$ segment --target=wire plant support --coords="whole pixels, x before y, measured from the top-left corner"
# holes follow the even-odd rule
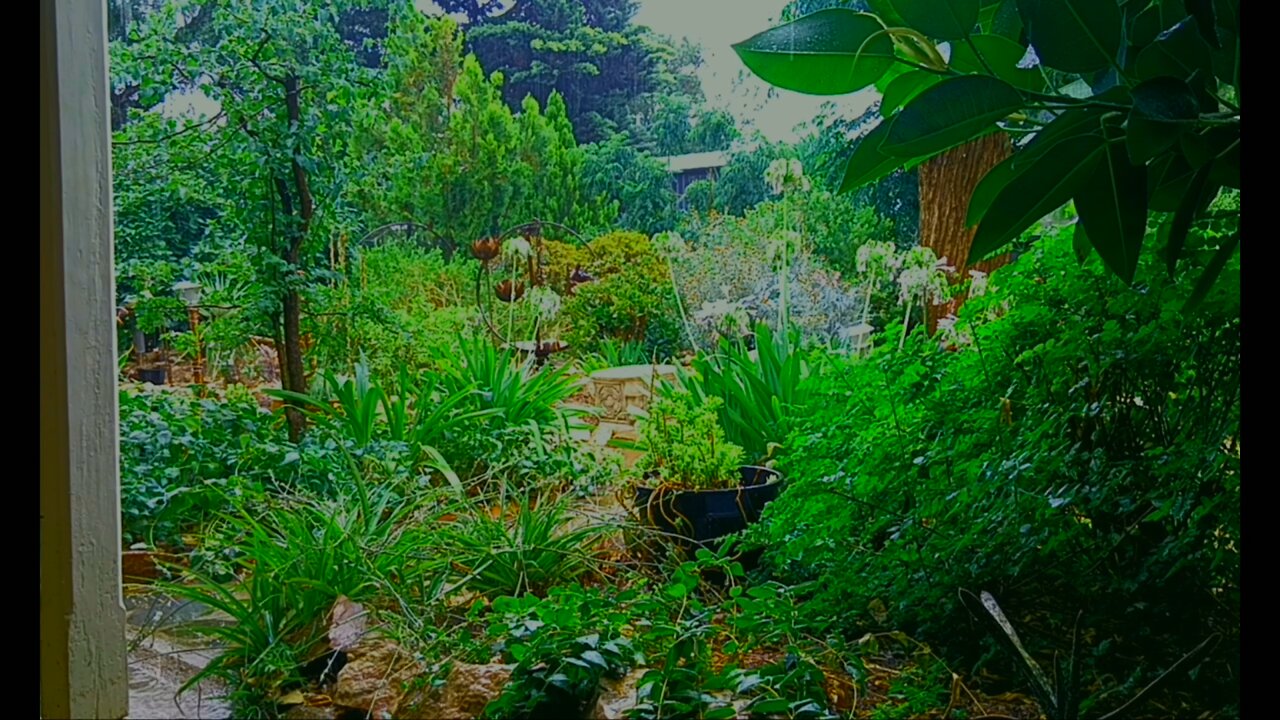
[[[505,332],[496,319],[495,299],[513,306],[536,288],[548,287],[549,252],[544,241],[544,233],[549,230],[583,244],[583,237],[570,227],[554,221],[534,220],[510,228],[496,236],[477,240],[471,244],[472,255],[480,262],[475,282],[476,302],[481,319],[489,332],[501,346],[514,348],[533,355],[537,365],[542,366],[551,355],[568,349],[568,345],[559,338],[544,339],[542,322],[534,322],[532,342],[517,339],[513,323],[508,323]],[[509,242],[521,237],[528,245],[527,253],[508,253]],[[586,280],[577,278],[576,274],[566,279],[570,285]]]

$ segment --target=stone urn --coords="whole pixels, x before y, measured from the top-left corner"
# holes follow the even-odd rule
[[[632,424],[633,419],[629,409],[633,407],[643,410],[647,410],[653,389],[662,381],[673,383],[677,382],[677,368],[672,365],[631,365],[604,369],[591,374],[589,378],[588,390],[594,404],[604,410],[600,419],[615,423]]]

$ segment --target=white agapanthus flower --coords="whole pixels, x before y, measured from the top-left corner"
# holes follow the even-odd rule
[[[658,252],[666,256],[675,256],[680,254],[687,249],[687,244],[681,235],[677,232],[671,231],[666,231],[658,234],[654,236],[652,241],[653,245]]]
[[[970,298],[984,295],[987,289],[987,282],[988,278],[987,273],[972,268],[969,273],[972,278],[968,294]]]
[[[551,288],[543,286],[535,287],[528,293],[527,298],[541,319],[545,321],[551,320],[559,314],[562,304],[562,298]]]
[[[801,162],[795,159],[777,159],[770,164],[765,173],[765,179],[773,194],[780,195],[789,190],[797,190],[808,191],[811,187],[810,181],[804,174]]]
[[[532,252],[532,247],[529,241],[523,237],[516,236],[506,240],[502,247],[502,251],[505,256],[518,259],[523,258],[528,258]]]

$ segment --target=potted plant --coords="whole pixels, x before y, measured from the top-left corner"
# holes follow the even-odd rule
[[[744,464],[744,449],[727,440],[718,420],[719,398],[698,399],[686,392],[672,392],[655,400],[641,424],[641,434],[647,453],[638,464],[645,481],[636,488],[636,507],[641,519],[656,528],[684,539],[684,544],[704,545],[745,528],[758,520],[763,507],[777,496],[781,486],[781,475],[773,469]]]

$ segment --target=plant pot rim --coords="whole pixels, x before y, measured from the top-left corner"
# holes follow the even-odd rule
[[[690,493],[736,491],[751,488],[758,488],[778,484],[784,480],[783,474],[776,469],[755,465],[741,465],[738,469],[762,471],[768,475],[764,482],[753,485],[742,485],[723,487],[678,489],[672,492]],[[658,486],[650,485],[643,482],[652,480],[656,470],[652,470],[645,473],[642,481],[635,486],[639,489],[656,490]]]

